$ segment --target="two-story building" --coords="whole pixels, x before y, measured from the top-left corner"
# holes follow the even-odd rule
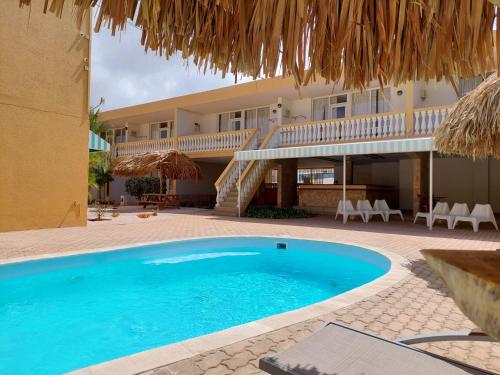
[[[345,174],[349,199],[385,197],[392,205],[405,210],[417,210],[425,200],[429,182],[428,161],[433,132],[459,97],[477,86],[481,79],[458,80],[458,93],[449,82],[412,82],[396,87],[388,85],[382,88],[375,81],[363,91],[345,91],[341,82],[335,85],[318,82],[297,89],[292,78],[276,78],[254,81],[219,89],[103,112],[103,119],[112,125],[108,138],[113,144],[113,154],[117,156],[175,148],[187,154],[202,167],[203,180],[198,182],[175,181],[170,186],[183,201],[196,205],[212,201],[219,213],[237,214],[240,200],[240,213],[254,200],[258,203],[282,206],[297,206],[319,213],[334,213],[340,196],[344,170],[342,154],[347,155]],[[469,159],[433,155],[433,183],[435,196],[448,202],[491,203],[495,212],[500,212],[500,162],[495,160],[474,161]],[[125,194],[123,178],[116,178],[112,185],[110,198],[116,202]],[[342,149],[315,147],[323,145],[344,145]],[[129,203],[134,199],[126,196]]]

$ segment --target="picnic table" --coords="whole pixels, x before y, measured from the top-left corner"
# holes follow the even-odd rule
[[[454,301],[463,313],[482,330],[495,340],[500,341],[500,251],[435,250],[421,250],[423,255],[430,266],[443,280],[447,286]]]
[[[166,208],[180,208],[180,202],[178,196],[173,194],[146,193],[148,194],[143,194],[139,202],[145,209],[149,205],[156,205],[159,209]]]

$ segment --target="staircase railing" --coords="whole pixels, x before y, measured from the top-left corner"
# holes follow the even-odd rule
[[[243,213],[250,203],[255,193],[264,179],[265,175],[271,164],[271,160],[252,160],[246,167],[237,183],[237,187],[239,191],[238,208],[239,213]],[[267,136],[262,143],[259,149],[277,148],[279,145],[279,131],[280,127],[275,127]]]
[[[247,165],[248,161],[238,163],[234,158],[233,158],[227,166],[214,184],[217,192],[216,199],[216,207],[219,207],[226,197],[229,192],[235,185],[236,181]],[[258,129],[253,129],[248,137],[245,141],[240,147],[239,150],[245,150],[256,149],[258,146]]]

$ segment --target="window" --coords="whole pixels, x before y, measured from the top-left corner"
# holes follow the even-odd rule
[[[168,121],[166,122],[154,123],[150,124],[150,139],[164,139],[172,137],[173,121]]]
[[[319,98],[313,99],[312,107],[312,118],[314,121],[323,120],[329,119],[330,117],[328,113],[328,106],[329,101],[328,97],[324,97],[326,98]]]
[[[261,134],[267,133],[269,129],[269,114],[270,110],[269,107],[260,107],[251,109],[241,110],[218,114],[219,132],[232,131],[259,128],[261,129]]]
[[[268,107],[262,107],[257,109],[257,125],[260,130],[260,136],[265,136],[269,131],[269,126],[270,108]]]
[[[299,168],[297,171],[297,182],[304,184],[335,184],[335,177],[334,168]]]
[[[106,132],[106,139],[109,143],[113,144],[118,143],[122,143],[126,142],[126,128],[124,127],[122,128],[108,129]]]
[[[346,93],[339,94],[327,97],[318,98],[312,99],[312,119],[315,121],[344,118],[352,116],[386,112],[390,111],[390,87],[382,89],[369,89],[362,92]]]
[[[222,113],[224,114],[219,114],[219,132],[222,132],[229,131],[229,113]]]
[[[460,98],[477,87],[479,84],[483,82],[483,78],[480,76],[476,76],[478,77],[471,78],[465,79],[467,78],[459,78],[458,85],[459,92],[459,96]]]
[[[242,111],[236,111],[234,112],[230,112],[230,121],[229,126],[230,124],[230,130],[234,131],[238,131],[243,129],[242,118]]]

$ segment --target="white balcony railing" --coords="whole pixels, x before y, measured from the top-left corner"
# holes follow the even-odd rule
[[[252,128],[247,130],[215,133],[186,136],[182,136],[178,138],[178,150],[186,153],[193,152],[226,151],[239,149],[245,142],[253,132]]]
[[[443,107],[433,107],[418,109],[414,110],[414,135],[428,135],[433,134],[440,123],[447,117],[451,110],[453,106],[445,106]]]
[[[114,144],[113,147],[113,156],[121,156],[130,155],[148,152],[159,151],[168,151],[174,147],[174,143],[172,138],[166,138],[168,139],[149,140],[129,142]]]
[[[191,153],[238,150],[254,132],[254,129],[247,130],[205,134],[201,134],[186,136],[181,136],[177,138],[177,150],[190,154]],[[113,156],[121,156],[141,153],[159,151],[166,151],[175,148],[174,138],[149,140],[121,143],[113,145]]]
[[[279,127],[280,134],[279,145],[282,146],[328,143],[361,139],[374,139],[390,137],[397,137],[405,135],[406,131],[405,126],[405,113],[382,113],[373,115],[359,116],[343,119],[327,120],[295,125],[283,125]]]

